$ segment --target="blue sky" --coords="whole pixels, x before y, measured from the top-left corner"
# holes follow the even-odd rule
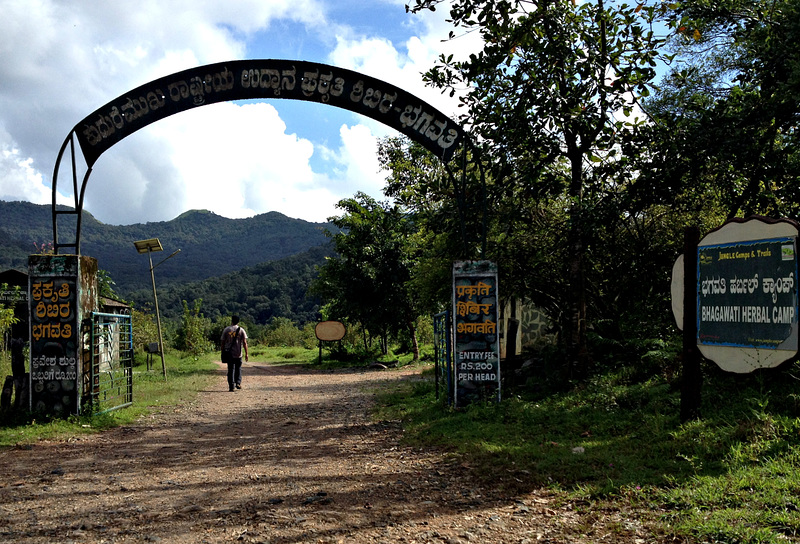
[[[421,76],[441,53],[465,55],[478,48],[475,35],[447,43],[447,8],[414,16],[405,12],[405,0],[226,0],[156,0],[114,1],[0,0],[0,200],[22,200],[48,205],[51,200],[51,180],[58,150],[71,129],[84,117],[111,100],[148,81],[195,66],[238,59],[276,58],[319,62],[358,71],[401,87],[451,115],[455,113],[454,101],[423,85]],[[208,209],[226,217],[237,218],[273,211],[311,221],[322,221],[338,212],[334,204],[360,190],[380,199],[386,173],[378,171],[376,139],[395,132],[375,121],[326,105],[284,100],[221,103],[193,109],[152,124],[115,145],[97,161],[87,188],[84,208],[106,224],[127,224],[169,220],[190,209]],[[60,173],[59,202],[71,203],[71,192]]]

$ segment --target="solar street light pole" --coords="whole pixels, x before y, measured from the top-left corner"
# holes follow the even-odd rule
[[[163,248],[158,238],[151,239],[133,242],[139,253],[147,252],[149,260],[151,279],[153,290],[156,313],[158,334],[159,338],[159,351],[162,363],[162,368],[163,376],[166,382],[167,377],[165,361],[162,331],[156,287],[154,276],[154,268],[158,266],[181,251],[180,248],[154,266],[152,259],[152,251],[162,251]]]

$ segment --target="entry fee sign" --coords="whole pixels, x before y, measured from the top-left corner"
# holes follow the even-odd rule
[[[796,254],[796,236],[702,246],[698,247],[698,290],[697,305],[698,345],[727,346],[779,350],[798,350],[798,272]]]
[[[499,352],[497,268],[494,263],[486,261],[455,262],[453,270],[453,306],[455,345],[455,407],[462,406],[477,401],[500,401],[500,363]]]

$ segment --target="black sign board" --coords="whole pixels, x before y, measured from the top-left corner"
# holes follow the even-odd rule
[[[30,255],[29,259],[30,339],[30,361],[31,409],[38,412],[53,412],[59,414],[78,413],[79,401],[79,335],[80,331],[79,314],[79,257],[74,255],[55,256],[49,255]]]
[[[460,126],[439,111],[415,96],[386,82],[349,70],[312,62],[291,60],[256,59],[231,61],[193,68],[158,79],[136,88],[104,105],[76,125],[74,129],[87,163],[91,167],[103,152],[122,139],[147,125],[171,115],[201,106],[225,101],[270,98],[292,99],[324,103],[368,116],[399,131],[445,160],[449,160],[463,139],[464,133]]]
[[[740,347],[766,349],[797,350],[798,296],[798,271],[796,255],[796,237],[773,238],[702,246],[698,247],[697,305],[698,343],[702,345]]]
[[[453,310],[455,341],[455,406],[460,407],[476,401],[499,401],[501,396],[498,318],[498,289],[496,264],[488,261],[465,261],[455,263],[453,269]]]

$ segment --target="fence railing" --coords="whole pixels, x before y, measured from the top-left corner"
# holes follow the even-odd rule
[[[439,398],[440,381],[444,381],[445,386],[447,393],[447,403],[452,405],[453,401],[453,378],[452,343],[452,322],[450,318],[450,311],[446,311],[435,315],[433,320],[434,326],[435,362],[435,376],[436,398]]]
[[[83,403],[94,413],[102,413],[131,405],[133,398],[133,352],[132,321],[130,315],[98,313],[94,312],[84,325],[84,338],[89,337],[89,349],[84,352]]]

